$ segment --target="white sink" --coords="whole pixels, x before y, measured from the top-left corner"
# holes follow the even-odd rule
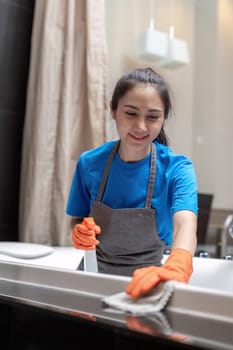
[[[189,282],[189,285],[193,286],[197,286],[213,290],[217,290],[226,293],[228,292],[233,294],[233,261],[220,259],[208,258],[202,258],[194,257],[193,262],[193,270],[194,270]]]

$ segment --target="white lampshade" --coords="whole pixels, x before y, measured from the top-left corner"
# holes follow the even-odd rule
[[[148,61],[159,61],[166,58],[168,46],[167,47],[168,35],[167,33],[158,31],[152,28],[148,28],[145,32],[140,33],[137,39],[137,55],[140,59]]]
[[[167,44],[167,57],[163,59],[159,62],[160,67],[167,68],[177,68],[181,66],[185,65],[189,63],[189,56],[187,42],[183,40],[175,38],[169,38]]]

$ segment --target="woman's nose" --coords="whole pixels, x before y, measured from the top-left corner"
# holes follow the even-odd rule
[[[143,117],[138,117],[136,121],[136,126],[137,128],[142,130],[146,130],[146,125],[145,118]]]

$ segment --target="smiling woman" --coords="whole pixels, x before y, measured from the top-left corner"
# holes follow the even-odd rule
[[[127,72],[120,77],[115,86],[110,103],[112,117],[116,124],[119,140],[110,141],[82,153],[77,161],[77,165],[74,173],[67,205],[67,214],[74,218],[74,226],[72,232],[72,239],[75,247],[79,249],[96,251],[99,272],[109,274],[133,276],[126,291],[133,299],[147,293],[161,281],[173,279],[187,283],[192,273],[192,256],[195,252],[196,244],[197,212],[197,185],[195,171],[192,163],[186,156],[174,153],[168,144],[164,127],[170,113],[171,105],[169,90],[166,81],[156,72],[150,68],[138,68]],[[165,245],[171,246],[171,253],[163,267],[161,262]],[[92,217],[92,222],[90,226],[85,224],[88,216]]]

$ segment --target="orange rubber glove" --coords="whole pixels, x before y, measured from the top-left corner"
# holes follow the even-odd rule
[[[187,283],[193,271],[192,258],[192,254],[188,251],[184,249],[177,248],[172,250],[164,265],[160,267],[156,266],[151,266],[143,268],[137,269],[133,272],[133,276],[131,280],[126,289],[126,293],[135,299],[149,292],[157,285],[162,281],[170,280],[174,280]]]
[[[100,233],[101,231],[100,226],[96,225],[94,219],[91,217],[87,217],[83,219],[82,223],[76,224],[73,229],[72,232],[72,240],[75,247],[75,248],[85,250],[94,250],[96,246],[97,244],[98,246],[99,242],[96,238],[96,235]]]

